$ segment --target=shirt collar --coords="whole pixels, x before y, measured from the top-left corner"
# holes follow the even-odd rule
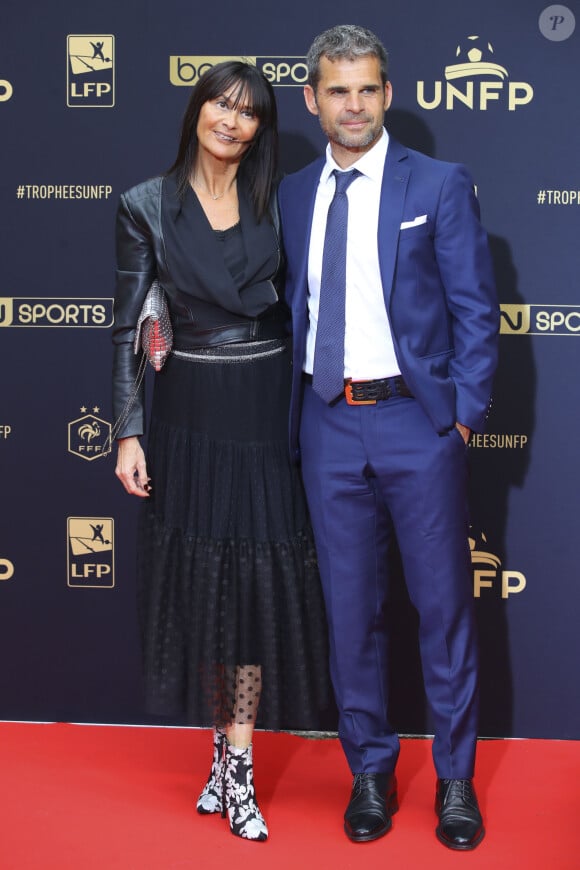
[[[358,169],[362,174],[379,183],[382,181],[383,172],[389,141],[389,136],[385,128],[383,128],[382,135],[371,149],[361,156],[349,169]],[[327,183],[334,170],[343,171],[338,165],[332,156],[330,143],[328,143],[326,150],[326,162],[322,171],[320,179],[321,184]]]

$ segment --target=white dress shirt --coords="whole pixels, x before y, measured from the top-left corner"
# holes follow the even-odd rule
[[[345,335],[345,377],[356,379],[371,379],[388,377],[401,374],[395,355],[390,326],[385,306],[379,266],[377,237],[381,186],[384,166],[389,140],[385,129],[376,144],[348,169],[357,168],[361,174],[348,186],[347,195],[349,205],[346,266]],[[316,196],[310,241],[308,271],[309,295],[308,299],[309,321],[304,371],[312,374],[316,338],[323,251],[327,214],[335,189],[334,169],[342,171],[332,157],[329,143],[326,153],[326,162],[321,174]]]

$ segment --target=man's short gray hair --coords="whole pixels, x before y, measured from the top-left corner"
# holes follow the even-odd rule
[[[338,25],[325,31],[315,39],[307,54],[306,60],[308,71],[308,82],[316,93],[320,77],[320,60],[323,55],[331,61],[342,59],[353,60],[357,58],[371,55],[379,59],[382,82],[384,86],[388,79],[388,58],[386,50],[376,35],[366,28],[356,25]]]

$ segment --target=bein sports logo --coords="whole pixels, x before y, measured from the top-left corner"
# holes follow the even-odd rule
[[[442,107],[452,111],[457,103],[461,104],[472,110],[477,109],[484,111],[488,109],[488,104],[497,101],[507,105],[508,111],[514,111],[519,107],[530,103],[534,94],[531,84],[524,82],[509,81],[507,69],[495,61],[493,44],[479,36],[467,36],[465,43],[456,46],[455,62],[445,67],[445,95],[443,82],[435,81],[427,96],[425,81],[417,81],[417,101],[420,107],[427,110],[432,110]],[[451,84],[462,80],[462,85]]]
[[[580,306],[566,304],[556,305],[500,304],[500,335],[541,335],[564,336],[580,336]]]
[[[114,107],[115,101],[114,35],[68,35],[67,40],[67,107]]]
[[[176,86],[193,86],[205,72],[220,62],[231,60],[242,61],[256,66],[273,86],[280,87],[303,87],[307,82],[309,76],[304,56],[253,56],[239,55],[215,56],[175,55],[170,56],[169,75],[171,83]]]
[[[0,297],[0,327],[53,327],[80,328],[84,327],[107,328],[113,324],[113,298],[57,297],[48,298],[20,297]]]

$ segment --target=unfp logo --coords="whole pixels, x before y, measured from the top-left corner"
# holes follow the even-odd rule
[[[114,35],[68,35],[67,40],[67,107],[113,107],[115,102]]]
[[[81,407],[82,416],[68,423],[68,448],[69,452],[88,461],[92,461],[106,455],[110,452],[111,424],[96,415],[101,410],[97,407],[93,408],[94,413],[84,413],[88,409]]]
[[[231,60],[243,61],[257,66],[272,85],[280,87],[287,86],[303,87],[306,83],[309,76],[304,56],[196,56],[179,55],[170,57],[170,80],[173,85],[180,86],[193,86],[207,70],[221,62]]]
[[[480,36],[474,35],[466,38],[465,42],[457,46],[455,54],[455,62],[445,67],[445,83],[437,81],[426,87],[425,81],[417,81],[417,101],[420,107],[427,110],[433,110],[443,106],[447,110],[453,110],[458,103],[470,109],[487,110],[489,104],[497,101],[506,105],[509,111],[515,111],[518,107],[528,104],[533,99],[533,89],[530,83],[509,81],[507,69],[495,61],[493,44]]]
[[[510,595],[522,593],[528,584],[525,576],[522,572],[501,570],[501,559],[489,549],[485,534],[481,532],[477,535],[470,535],[468,540],[471,553],[471,559],[473,571],[474,597],[479,599],[483,588],[500,591],[502,599],[508,599]]]
[[[67,552],[67,586],[79,588],[113,588],[115,584],[114,571],[114,522],[113,518],[91,517],[69,517],[67,523],[67,537],[68,541]]]
[[[555,335],[580,336],[580,306],[566,305],[534,305],[500,304],[500,334],[511,335]]]

